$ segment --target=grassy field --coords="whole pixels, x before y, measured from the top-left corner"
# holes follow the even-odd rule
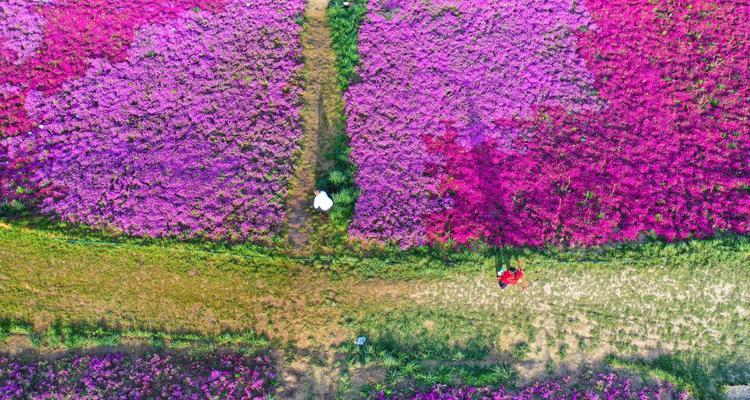
[[[522,258],[528,266],[529,290],[499,290],[493,278],[498,252],[480,248],[453,253],[439,249],[346,251],[318,257],[295,257],[282,252],[253,247],[120,238],[54,224],[5,219],[0,225],[0,338],[18,345],[20,337],[27,337],[27,345],[43,349],[134,343],[174,347],[230,345],[279,348],[289,388],[314,394],[333,393],[354,397],[362,391],[433,383],[514,384],[567,373],[583,373],[607,366],[627,369],[647,377],[667,377],[706,398],[720,398],[721,384],[748,382],[750,353],[750,239],[734,237],[672,244],[659,243],[563,251],[512,249],[504,254]],[[369,337],[363,354],[351,343],[359,334]]]

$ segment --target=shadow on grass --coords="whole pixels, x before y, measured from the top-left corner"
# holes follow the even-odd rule
[[[695,398],[699,400],[725,400],[724,388],[729,385],[750,384],[750,360],[739,360],[725,357],[709,360],[702,359],[683,353],[660,355],[651,360],[641,359],[628,359],[617,357],[608,358],[608,364],[615,368],[624,369],[641,376],[645,380],[656,379],[670,382],[682,390],[688,391]]]
[[[517,368],[533,366],[534,361],[527,361],[515,354],[495,354],[492,347],[496,337],[491,334],[482,334],[479,327],[468,332],[455,326],[467,325],[465,321],[454,321],[455,325],[437,318],[430,318],[436,323],[427,329],[421,329],[426,316],[414,314],[392,320],[384,326],[378,321],[363,320],[359,334],[368,337],[365,345],[361,347],[352,342],[340,344],[337,349],[344,357],[340,364],[347,382],[361,382],[359,370],[373,375],[373,371],[379,371],[380,379],[346,390],[365,392],[415,390],[427,390],[435,385],[515,388],[520,382]],[[699,400],[725,400],[724,388],[729,385],[742,385],[750,383],[750,360],[729,356],[718,357],[706,356],[699,357],[688,353],[656,354],[649,359],[637,359],[612,356],[579,364],[560,362],[549,364],[535,379],[539,381],[567,376],[583,379],[597,373],[618,371],[630,376],[639,376],[645,383],[668,382]]]
[[[301,257],[294,256],[282,245],[264,245],[200,239],[160,238],[137,238],[111,231],[105,231],[37,215],[25,209],[17,209],[6,205],[0,208],[0,221],[15,227],[34,229],[33,233],[16,232],[17,240],[28,240],[21,236],[38,234],[44,241],[57,241],[71,245],[89,246],[151,246],[166,250],[176,249],[242,258],[256,264],[273,264],[276,269],[291,268],[301,266],[330,275],[331,279],[350,276],[366,279],[400,280],[441,278],[450,275],[493,271],[500,264],[506,265],[519,258],[525,259],[528,270],[541,270],[565,267],[576,268],[590,268],[595,266],[620,268],[624,265],[635,268],[651,268],[655,266],[700,268],[711,265],[726,264],[739,265],[750,257],[750,237],[719,233],[715,238],[667,243],[656,238],[645,237],[640,243],[617,243],[601,246],[581,248],[566,248],[551,246],[540,248],[508,247],[491,247],[479,241],[463,246],[448,243],[404,249],[394,245],[374,245],[351,242],[344,246],[337,247],[330,253]]]
[[[130,329],[124,330],[101,321],[97,322],[81,321],[53,321],[46,329],[36,330],[31,322],[6,318],[0,318],[0,349],[12,335],[22,335],[28,337],[30,347],[22,350],[34,353],[100,347],[116,347],[131,346],[160,349],[190,349],[204,351],[210,351],[220,348],[234,348],[238,351],[266,351],[280,344],[252,331],[242,332],[224,332],[214,335],[207,335],[194,332],[163,332],[144,329]]]
[[[464,321],[445,321],[438,315],[409,315],[401,316],[388,327],[378,327],[379,321],[364,322],[358,335],[367,337],[365,344],[360,347],[353,342],[341,343],[335,349],[344,356],[339,363],[346,382],[358,382],[360,386],[340,389],[344,391],[358,391],[362,394],[373,393],[384,390],[428,389],[436,384],[483,386],[503,385],[514,388],[517,378],[517,373],[508,361],[509,357],[502,361],[492,354],[493,333],[476,330]],[[362,380],[362,374],[379,377],[377,379]],[[422,324],[425,317],[430,318],[427,328]],[[464,326],[461,330],[457,325]]]
[[[451,272],[479,270],[484,267],[485,256],[481,252],[469,251],[455,252],[440,248],[428,247],[403,251],[397,248],[363,248],[341,249],[334,254],[319,254],[301,257],[291,255],[285,248],[197,239],[182,240],[178,238],[154,238],[132,237],[112,231],[106,231],[23,212],[11,213],[0,211],[0,223],[7,223],[12,230],[5,233],[6,239],[18,242],[32,241],[56,242],[64,245],[94,248],[102,246],[112,248],[157,248],[161,251],[177,250],[241,258],[254,264],[273,264],[276,269],[304,266],[314,271],[330,274],[333,279],[348,275],[355,275],[362,278],[405,279],[415,279],[429,277],[439,277]]]
[[[182,237],[162,238],[130,236],[122,232],[92,227],[81,224],[66,222],[52,216],[41,215],[26,208],[11,207],[6,204],[0,204],[0,221],[19,227],[35,230],[46,234],[63,236],[66,241],[70,243],[109,245],[116,245],[167,246],[184,245],[211,252],[232,251],[236,253],[241,253],[245,252],[260,255],[273,255],[280,254],[281,247],[275,243],[259,244],[212,240],[205,238],[192,238]]]

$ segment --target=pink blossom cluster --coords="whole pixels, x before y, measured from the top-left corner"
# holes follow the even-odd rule
[[[647,232],[670,240],[708,236],[720,231],[750,233],[750,74],[749,7],[746,3],[705,0],[688,2],[606,0],[521,2],[470,0],[417,3],[386,0],[370,2],[370,15],[360,34],[363,65],[359,71],[361,81],[347,93],[349,126],[361,194],[352,228],[354,236],[409,245],[451,240],[461,243],[480,238],[494,244],[539,245],[547,243],[594,244],[634,239]]]
[[[200,6],[207,9],[218,10],[223,4],[224,0],[179,0],[171,2],[118,0],[113,1],[97,0],[60,0],[54,1],[32,0],[8,0],[0,4],[0,14],[3,18],[0,27],[0,100],[0,137],[24,132],[34,126],[34,121],[28,119],[23,107],[26,95],[30,90],[56,92],[66,80],[84,75],[93,59],[104,58],[113,61],[122,61],[137,29],[145,24],[162,22],[174,18],[187,9]]]
[[[688,393],[677,390],[669,383],[640,386],[634,384],[630,378],[613,373],[602,373],[585,382],[580,382],[576,385],[572,385],[572,378],[567,376],[554,380],[542,381],[533,383],[516,391],[509,390],[502,386],[497,389],[486,387],[447,387],[443,385],[436,386],[429,391],[387,396],[382,392],[377,395],[378,400],[519,400],[532,400],[536,399],[555,400],[661,400],[672,399],[685,400],[689,397]]]
[[[443,176],[435,173],[433,165],[442,163],[442,155],[428,147],[424,139],[441,135],[448,121],[458,126],[461,143],[471,147],[489,139],[510,144],[517,132],[491,127],[495,120],[516,117],[530,118],[537,104],[567,106],[576,110],[590,110],[599,107],[592,93],[593,78],[576,52],[574,31],[590,24],[590,15],[565,0],[506,1],[502,0],[445,0],[430,2],[418,2],[403,0],[376,0],[368,2],[369,13],[359,35],[362,64],[357,71],[361,82],[353,85],[346,95],[349,133],[351,137],[352,157],[358,168],[356,182],[361,191],[351,229],[353,235],[363,239],[393,240],[405,246],[426,244],[430,216],[450,206],[453,200],[439,197]]]
[[[303,11],[304,1],[183,0],[168,2],[60,0],[42,5],[27,0],[25,9],[28,15],[42,15],[46,27],[35,56],[22,61],[5,61],[0,88],[5,88],[0,119],[4,148],[0,147],[0,182],[6,196],[31,193],[41,210],[69,221],[118,230],[133,235],[199,237],[257,241],[279,232],[285,223],[284,200],[300,138],[301,50],[297,18]]]
[[[269,397],[273,393],[276,374],[269,356],[249,356],[237,354],[208,354],[200,357],[159,353],[146,353],[135,355],[115,352],[92,355],[68,355],[53,360],[25,361],[0,356],[0,400],[32,399],[36,400],[79,399],[126,399],[130,400],[161,399],[261,399]]]

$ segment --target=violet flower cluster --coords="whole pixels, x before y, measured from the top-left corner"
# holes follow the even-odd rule
[[[537,382],[516,391],[511,391],[502,386],[497,389],[485,387],[447,387],[443,385],[436,386],[429,391],[409,394],[399,394],[388,396],[381,392],[375,397],[379,400],[527,400],[543,399],[548,400],[665,400],[669,399],[684,400],[689,398],[688,393],[677,390],[674,386],[668,383],[642,386],[635,385],[630,378],[613,373],[606,373],[597,375],[587,382],[572,385],[570,376],[554,380]]]
[[[367,239],[394,240],[406,246],[425,244],[427,240],[428,217],[450,206],[450,202],[438,197],[442,176],[435,175],[430,166],[443,160],[441,155],[429,149],[423,138],[436,136],[444,131],[447,122],[460,127],[462,143],[472,146],[490,138],[510,142],[513,132],[482,129],[496,120],[514,116],[529,117],[537,104],[568,105],[577,111],[597,108],[596,99],[591,95],[593,79],[576,53],[574,30],[591,23],[586,11],[571,6],[569,1],[444,0],[431,2],[417,2],[405,0],[374,0],[368,2],[369,13],[359,35],[362,64],[357,71],[362,82],[352,85],[346,96],[349,132],[351,136],[352,157],[358,168],[356,182],[361,190],[351,231],[354,236]]]
[[[351,229],[353,236],[409,246],[451,240],[463,243],[480,238],[493,244],[542,245],[546,243],[595,244],[634,239],[647,232],[670,240],[713,235],[717,230],[750,233],[750,102],[749,40],[748,5],[741,2],[694,1],[689,5],[667,1],[635,2],[621,0],[545,1],[444,0],[427,3],[395,0],[373,0],[359,38],[363,64],[358,71],[361,82],[353,85],[346,96],[353,159],[359,169],[356,180],[362,191]]]
[[[301,64],[300,25],[294,20],[303,12],[304,0],[285,1],[187,0],[148,3],[120,0],[115,2],[62,0],[40,5],[34,0],[25,1],[27,13],[45,16],[46,25],[37,56],[1,65],[10,73],[0,81],[5,155],[0,154],[0,181],[6,196],[31,192],[43,211],[73,222],[119,230],[133,235],[223,238],[235,240],[264,239],[280,231],[285,221],[284,200],[301,134]]]
[[[54,360],[27,362],[0,356],[0,400],[115,399],[131,400],[163,398],[168,399],[264,399],[274,392],[276,375],[269,356],[248,356],[237,354],[213,354],[196,357],[158,353],[146,353],[135,355],[116,352],[96,355],[68,355]]]
[[[144,24],[156,23],[175,18],[186,10],[195,7],[216,11],[224,4],[224,0],[178,0],[166,2],[119,0],[110,1],[100,0],[7,0],[0,3],[0,76],[0,137],[26,132],[34,126],[34,121],[28,119],[24,107],[25,98],[30,90],[42,90],[48,93],[56,91],[65,81],[83,75],[93,59],[104,58],[114,61],[122,61],[127,49],[132,42],[137,29]]]

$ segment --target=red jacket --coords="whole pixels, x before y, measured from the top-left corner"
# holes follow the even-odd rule
[[[516,284],[522,280],[524,275],[522,270],[519,269],[514,272],[507,270],[502,273],[499,277],[498,280],[503,283],[508,285],[512,285]]]

